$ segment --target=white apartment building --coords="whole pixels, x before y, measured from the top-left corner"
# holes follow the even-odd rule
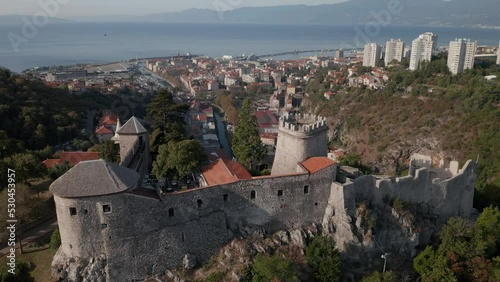
[[[497,50],[497,59],[496,64],[499,65],[500,65],[500,44],[499,42],[499,46]]]
[[[474,58],[476,53],[477,47],[477,41],[472,41],[469,39],[456,39],[455,41],[451,41],[449,47],[449,51],[447,63],[450,72],[454,75],[461,73],[466,69],[472,69],[474,65]]]
[[[391,40],[386,42],[386,49],[384,61],[385,62],[385,66],[389,65],[392,61],[397,60],[395,61],[401,62],[404,56],[405,47],[405,43],[399,39],[398,40],[391,39]]]
[[[369,43],[364,46],[363,60],[363,66],[368,67],[376,67],[379,60],[380,60],[381,50],[381,46],[376,44],[377,43]]]
[[[418,69],[422,61],[431,61],[433,52],[436,48],[438,36],[431,32],[427,32],[422,34],[412,42],[412,47],[410,59],[410,64],[409,69],[414,70]]]

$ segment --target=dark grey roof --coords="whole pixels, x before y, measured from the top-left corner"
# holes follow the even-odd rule
[[[147,132],[147,131],[144,127],[139,119],[134,116],[135,117],[130,118],[124,125],[117,130],[118,135],[119,134],[141,134]]]
[[[96,196],[114,194],[123,192],[135,187],[139,181],[140,177],[137,172],[115,164],[102,160],[84,161],[78,164],[52,183],[50,187],[50,191],[59,197],[68,198],[75,198]]]

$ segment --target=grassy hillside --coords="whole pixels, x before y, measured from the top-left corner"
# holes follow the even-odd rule
[[[362,155],[364,163],[376,167],[383,173],[393,175],[401,174],[407,168],[409,155],[417,152],[434,155],[436,164],[442,156],[447,160],[459,160],[462,166],[467,159],[479,160],[479,175],[477,183],[476,206],[480,208],[493,203],[499,205],[500,199],[500,80],[486,81],[484,75],[496,74],[500,78],[500,67],[485,63],[466,73],[453,77],[447,72],[445,58],[437,58],[430,64],[424,65],[420,71],[414,72],[408,71],[401,67],[391,69],[391,78],[384,89],[379,90],[357,89],[340,89],[338,95],[332,100],[328,101],[321,96],[330,86],[325,71],[319,71],[306,87],[309,91],[308,108],[330,118],[333,124],[333,135],[334,143],[347,148],[350,152]]]

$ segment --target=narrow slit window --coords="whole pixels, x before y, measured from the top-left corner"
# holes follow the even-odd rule
[[[250,194],[252,200],[254,200],[256,197],[256,193],[253,189],[251,192],[251,196]]]
[[[307,186],[304,186],[304,194],[308,194],[309,192],[309,185],[305,185]]]
[[[283,195],[283,190],[278,190],[278,194],[277,192],[278,197],[282,197]]]
[[[77,215],[77,211],[75,207],[70,207],[69,210],[71,216],[73,216]]]
[[[223,197],[224,202],[226,203],[228,200],[228,194],[224,194]]]
[[[199,209],[202,208],[203,203],[202,200],[198,199],[200,200],[197,200],[197,206]]]
[[[174,209],[172,208],[170,208],[168,212],[169,216],[169,217],[173,217],[174,215]]]

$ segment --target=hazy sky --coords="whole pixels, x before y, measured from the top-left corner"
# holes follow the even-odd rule
[[[329,4],[346,1],[348,0],[271,0],[174,0],[59,0],[57,1],[68,4],[60,4],[60,11],[55,17],[87,16],[92,15],[141,15],[155,13],[178,11],[193,8],[206,8],[216,10],[222,9],[217,7],[221,7],[225,10],[250,6],[264,6],[287,5],[305,4],[310,5]],[[54,2],[58,0],[3,0],[1,6],[0,14],[24,14],[31,15],[41,10],[40,3]]]

